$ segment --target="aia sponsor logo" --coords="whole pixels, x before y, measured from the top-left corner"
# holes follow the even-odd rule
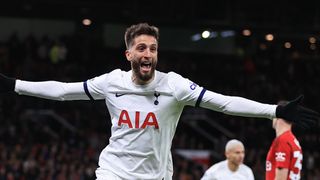
[[[154,127],[155,129],[159,129],[158,121],[156,116],[155,113],[151,112],[149,112],[145,115],[144,116],[141,112],[137,111],[133,113],[132,112],[130,113],[126,110],[122,110],[120,113],[118,122],[118,126],[127,126],[130,128],[141,128],[143,129],[147,127]]]

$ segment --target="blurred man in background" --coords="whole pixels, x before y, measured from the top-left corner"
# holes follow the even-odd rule
[[[292,122],[286,120],[282,118],[274,118],[272,124],[274,129],[276,133],[276,138],[274,139],[267,155],[266,164],[266,180],[288,180],[286,179],[295,180],[299,180],[301,177],[301,173],[303,156],[302,149],[299,142],[296,138],[292,131]],[[280,102],[279,105],[286,105],[288,102]]]
[[[254,180],[254,176],[252,171],[250,167],[246,166],[243,162],[245,155],[245,149],[243,143],[240,141],[235,139],[231,139],[233,140],[228,141],[225,147],[225,152],[226,160],[217,163],[210,167],[205,173],[201,179],[202,180]]]

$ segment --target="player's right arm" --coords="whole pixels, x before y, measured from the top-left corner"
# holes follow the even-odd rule
[[[21,95],[25,95],[54,100],[58,100],[62,101],[67,100],[88,100],[91,93],[96,99],[100,99],[104,96],[99,96],[99,92],[93,92],[89,93],[88,87],[87,85],[87,81],[83,82],[75,82],[69,83],[54,81],[48,81],[34,82],[21,80],[7,77],[0,73],[0,92],[9,92],[14,91]],[[96,78],[101,80],[101,77]],[[89,82],[92,83],[94,82]]]
[[[287,180],[288,172],[288,168],[276,168],[275,176],[275,180]]]
[[[86,100],[90,98],[86,95],[86,94],[83,87],[83,82],[65,83],[64,82],[52,81],[32,82],[30,81],[16,80],[16,84],[14,90],[17,93],[21,95],[26,95],[31,96],[48,99],[54,100],[58,100],[62,101],[67,100]]]

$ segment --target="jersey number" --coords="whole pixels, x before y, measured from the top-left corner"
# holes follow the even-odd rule
[[[294,151],[293,155],[294,157],[295,162],[294,167],[295,168],[299,169],[298,173],[295,174],[293,171],[290,171],[290,175],[289,176],[290,180],[299,180],[300,178],[300,174],[302,167],[302,162],[303,156],[301,152],[299,151]]]

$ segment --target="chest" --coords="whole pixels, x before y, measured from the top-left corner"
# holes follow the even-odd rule
[[[174,96],[169,93],[163,92],[152,91],[148,92],[122,92],[118,91],[120,92],[111,92],[107,94],[106,103],[109,109],[110,110],[117,111],[126,110],[130,111],[149,112],[156,112],[167,111],[171,109],[176,107],[178,103],[174,97]]]
[[[219,180],[226,180],[224,179],[233,180],[247,180],[248,178],[249,177],[245,174],[240,172],[230,172],[229,170],[225,170],[225,171],[218,172],[217,175],[216,179]]]
[[[168,124],[174,124],[178,118],[181,113],[183,106],[179,105],[175,97],[169,93],[163,92],[152,91],[146,92],[122,92],[112,92],[108,93],[106,99],[106,103],[114,125],[121,127],[121,125],[131,128],[141,128],[143,129],[149,126],[155,127],[157,129],[162,126]]]

